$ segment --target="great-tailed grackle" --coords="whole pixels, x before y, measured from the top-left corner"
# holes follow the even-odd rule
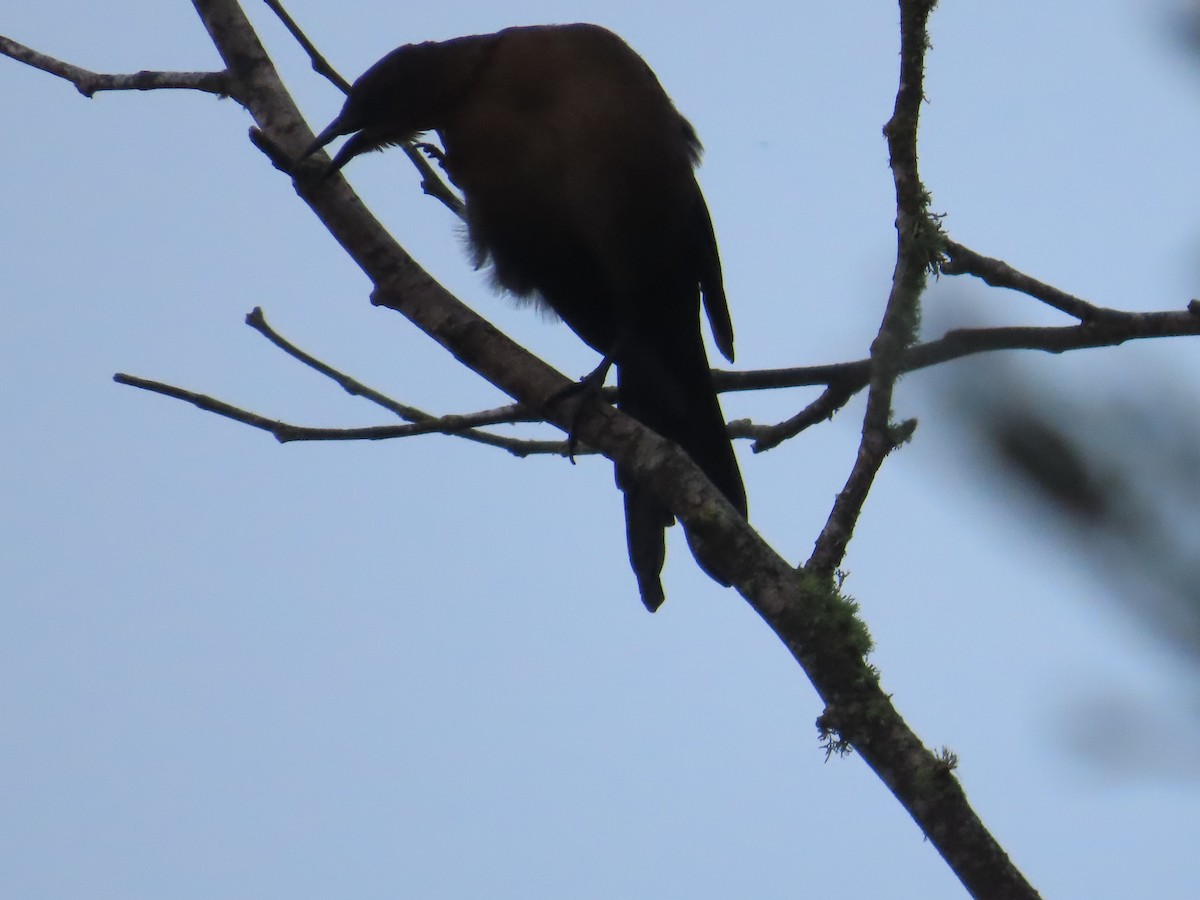
[[[443,143],[445,170],[464,195],[469,238],[477,265],[492,264],[497,284],[552,310],[617,369],[619,409],[681,446],[744,516],[746,495],[712,381],[700,328],[701,298],[721,354],[733,361],[733,334],[710,215],[693,173],[701,148],[692,126],[680,115],[646,63],[615,34],[592,24],[506,28],[498,33],[401,46],[376,63],[355,82],[341,112],[309,148],[308,155],[342,135],[352,135],[333,158],[332,172],[359,154],[408,141],[422,132],[436,129]],[[617,480],[624,493],[629,553],[644,604],[653,612],[664,600],[660,578],[665,552],[665,530],[675,518],[650,490],[618,467]]]

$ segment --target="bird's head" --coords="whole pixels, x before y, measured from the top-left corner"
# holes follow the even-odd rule
[[[301,159],[307,158],[340,136],[351,135],[337,152],[325,174],[336,172],[358,155],[407,142],[422,132],[437,128],[442,119],[472,84],[490,45],[490,36],[472,36],[446,41],[404,45],[383,57],[354,82],[341,111],[305,151]]]

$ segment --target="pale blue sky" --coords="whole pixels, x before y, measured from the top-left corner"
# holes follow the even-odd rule
[[[8,124],[1,178],[5,313],[0,336],[0,723],[0,895],[13,898],[306,897],[962,897],[962,889],[902,810],[858,758],[824,762],[812,724],[822,707],[801,672],[738,595],[707,582],[673,533],[663,611],[645,614],[628,571],[612,469],[602,461],[523,460],[442,436],[389,443],[280,446],[258,432],[110,382],[115,370],[166,380],[302,424],[363,425],[389,420],[283,356],[241,323],[252,306],[299,345],[401,400],[440,413],[494,406],[503,399],[394,314],[369,306],[366,281],[246,138],[249,119],[234,103],[182,92],[103,94],[90,101],[52,77],[0,59],[0,116]],[[1091,571],[1029,509],[989,487],[936,397],[970,362],[904,379],[896,411],[922,418],[915,442],[887,462],[850,550],[848,583],[879,645],[873,658],[902,713],[928,744],[952,748],[972,804],[1045,897],[1194,897],[1200,888],[1196,669],[1137,628]],[[288,8],[349,78],[397,44],[539,22],[594,21],[618,31],[648,60],[708,148],[701,176],[720,241],[743,369],[858,358],[870,342],[891,274],[894,207],[881,129],[894,101],[898,42],[895,4],[550,2],[434,4],[292,1]],[[1198,293],[1200,74],[1172,41],[1165,5],[1127,0],[998,3],[946,3],[934,14],[921,154],[924,178],[955,239],[1102,304],[1142,309],[1179,308]],[[3,11],[0,33],[100,71],[216,68],[218,59],[188,2],[40,0]],[[596,363],[573,335],[495,297],[467,263],[452,218],[419,191],[406,161],[394,152],[355,161],[349,178],[433,275],[515,337],[572,375]],[[754,524],[788,558],[804,559],[854,456],[861,404],[766,456],[740,448]],[[1060,381],[1090,401],[1150,370],[1195,382],[1198,342],[1181,340],[1025,362],[1028,378]],[[1070,742],[1068,724],[1091,705],[1118,701],[1170,726],[1147,732],[1128,766],[1109,766]],[[928,327],[968,314],[986,322],[1060,322],[1032,301],[945,279],[927,298]],[[248,6],[313,125],[324,125],[341,103],[263,8]],[[724,400],[729,417],[785,418],[814,395],[796,391]]]

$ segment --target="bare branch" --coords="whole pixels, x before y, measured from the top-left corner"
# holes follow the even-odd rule
[[[1033,350],[1056,353],[1118,345],[1133,340],[1200,335],[1200,302],[1192,301],[1185,310],[1171,311],[1133,312],[1109,310],[1096,320],[1071,326],[1018,326],[957,329],[946,333],[943,337],[907,348],[900,359],[899,372],[906,373],[979,353],[1006,350]],[[742,371],[713,370],[713,379],[719,393],[825,385],[861,389],[868,384],[871,366],[870,357],[842,363],[812,366]]]
[[[338,440],[377,439],[412,436],[416,434],[441,433],[500,448],[520,457],[538,454],[569,456],[567,441],[539,441],[504,437],[474,430],[481,426],[536,422],[544,421],[541,417],[531,413],[520,404],[511,404],[494,410],[438,417],[390,398],[320,360],[288,341],[268,324],[259,306],[246,315],[246,323],[287,354],[334,381],[349,394],[362,397],[402,419],[422,425],[420,429],[401,426],[381,426],[370,428],[342,430],[332,429],[306,429],[306,438],[289,437],[288,440]],[[287,426],[293,435],[298,426]],[[585,449],[581,453],[593,452]]]
[[[287,354],[334,381],[348,393],[368,400],[413,424],[343,428],[300,426],[259,415],[210,396],[165,383],[122,373],[114,374],[114,381],[190,403],[198,408],[270,433],[280,442],[381,440],[409,437],[434,433],[459,437],[478,443],[503,449],[516,456],[551,455],[566,457],[595,453],[588,447],[571,448],[568,442],[509,438],[477,430],[485,426],[542,422],[544,418],[529,413],[521,404],[509,404],[498,408],[471,413],[435,416],[394,400],[308,354],[284,338],[267,323],[261,309],[257,307],[246,316],[246,323]]]
[[[313,70],[327,79],[337,87],[344,95],[350,91],[350,82],[340,75],[317,49],[278,0],[263,0],[266,4],[276,15],[309,56]]]
[[[183,400],[205,410],[269,432],[281,442],[373,440],[400,438],[433,433],[455,436],[504,450],[520,457],[539,455],[571,456],[568,442],[510,438],[476,430],[481,427],[545,421],[518,404],[466,414],[433,415],[390,398],[295,346],[269,325],[259,306],[246,315],[246,322],[282,351],[332,380],[351,395],[362,397],[414,425],[337,428],[300,426],[264,417],[214,398],[168,384],[121,374],[114,377],[118,382]],[[1034,349],[1057,353],[1082,348],[1118,345],[1130,339],[1200,334],[1200,303],[1180,312],[1132,313],[1109,310],[1103,322],[1064,327],[1018,327],[967,329],[948,332],[943,338],[906,349],[900,368],[904,373],[977,353],[999,350]],[[755,425],[750,419],[729,423],[730,436],[755,440],[754,452],[768,451],[811,426],[830,418],[870,381],[870,358],[841,364],[745,372],[712,372],[718,391],[726,392],[828,384],[822,395],[789,420],[770,426]],[[615,391],[608,387],[602,392],[607,401],[615,402]],[[594,453],[590,448],[581,447],[578,456]]]
[[[268,324],[260,306],[255,308],[245,317],[246,324],[264,336],[274,345],[302,363],[334,381],[349,394],[362,397],[409,422],[426,421],[434,417],[418,409],[398,402],[367,386],[307,353],[283,337]],[[519,405],[514,405],[509,408],[515,411],[520,409]]]
[[[191,89],[226,97],[232,94],[231,82],[227,71],[211,72],[174,72],[145,70],[130,74],[101,74],[73,65],[43,54],[0,34],[0,53],[11,58],[71,82],[83,95],[89,98],[101,91],[155,90],[162,89]]]
[[[859,451],[853,469],[836,501],[804,572],[831,586],[874,479],[888,453],[909,436],[914,423],[892,424],[892,395],[906,353],[916,336],[920,298],[929,271],[940,264],[943,240],[938,223],[928,210],[929,197],[919,178],[917,159],[917,130],[923,94],[924,61],[929,42],[927,24],[936,0],[900,0],[901,62],[894,112],[885,128],[896,195],[897,256],[890,293],[878,335],[872,343],[869,391]],[[819,724],[831,747],[849,744],[873,768],[922,829],[970,893],[976,897],[1037,897],[1036,893],[975,814],[946,762],[928,750],[897,714],[880,719],[866,694],[843,683],[830,695],[817,686],[827,706]]]
[[[862,386],[831,385],[815,400],[793,417],[768,428],[758,429],[754,435],[753,452],[757,453],[772,449],[811,426],[830,419],[860,390]]]
[[[465,204],[440,177],[422,154],[421,149],[432,145],[423,143],[417,144],[409,142],[401,145],[403,151],[422,176],[421,187],[424,193],[438,200],[460,219],[465,220]]]
[[[122,373],[115,373],[113,379],[116,383],[135,387],[184,401],[190,403],[198,408],[275,434],[278,427],[292,427],[238,408],[209,396],[193,392],[174,386]]]
[[[421,426],[375,426],[351,429],[338,429],[298,426],[259,416],[202,394],[131,376],[119,376],[118,381],[186,400],[199,407],[271,432],[282,441],[315,440],[378,440],[438,432],[501,448],[515,455],[570,455],[566,441],[542,441],[504,437],[475,430],[486,425],[540,422],[544,419],[518,404],[466,414],[436,416],[390,398],[302,350],[274,330],[257,307],[245,317],[248,324],[284,352],[332,380],[353,396],[360,396],[403,419]],[[1127,340],[1200,334],[1200,304],[1180,312],[1116,313],[1101,323],[1062,327],[1016,327],[952,330],[942,338],[905,350],[901,371],[914,371],[968,355],[999,350],[1032,349],[1056,353],[1092,347],[1115,346]],[[776,425],[756,425],[747,419],[729,423],[731,437],[753,439],[755,453],[769,450],[811,426],[830,418],[869,382],[870,358],[836,365],[742,372],[713,371],[714,382],[720,392],[735,392],[828,383],[827,390],[795,416]],[[601,395],[609,402],[615,401],[615,389],[604,388]],[[583,447],[581,454],[595,452]]]
[[[382,440],[431,434],[460,435],[464,431],[482,426],[505,424],[531,420],[515,418],[513,405],[471,414],[428,417],[421,422],[403,425],[377,426],[344,429],[301,426],[267,418],[209,396],[164,383],[118,372],[113,378],[115,382],[184,401],[200,409],[270,433],[280,442]],[[520,441],[520,451],[513,449],[514,455],[523,456],[539,453],[567,456],[566,441]],[[498,444],[504,439],[482,440],[489,435],[475,434],[474,439],[482,443]]]
[[[890,292],[880,328],[872,344],[868,399],[859,450],[852,471],[838,497],[805,568],[823,578],[831,578],[842,561],[867,496],[886,455],[899,444],[891,419],[894,384],[902,369],[904,353],[915,338],[919,312],[919,298],[924,289],[928,272],[937,265],[943,239],[937,222],[928,209],[929,197],[919,178],[917,158],[917,132],[923,93],[924,57],[928,44],[927,23],[933,0],[900,0],[901,24],[901,67],[893,115],[885,126],[896,197],[897,255]]]
[[[1006,350],[1034,350],[1056,354],[1076,350],[1116,346],[1132,340],[1200,335],[1200,302],[1192,301],[1185,310],[1136,313],[1107,309],[1091,320],[1074,326],[1042,327],[1006,327],[957,329],[946,333],[942,338],[906,348],[897,367],[898,373],[907,373],[976,354]],[[830,418],[869,383],[872,361],[868,358],[838,364],[736,372],[713,369],[714,384],[719,393],[823,385],[829,388],[816,400],[792,418],[772,426],[731,425],[732,435],[755,439],[754,452],[770,450],[809,427]]]
[[[950,275],[969,274],[980,278],[989,285],[1018,291],[1043,302],[1084,322],[1094,321],[1115,314],[1114,310],[1099,307],[1035,279],[1016,270],[1003,261],[983,256],[956,242],[947,240],[944,249],[948,259],[941,264],[940,271]]]

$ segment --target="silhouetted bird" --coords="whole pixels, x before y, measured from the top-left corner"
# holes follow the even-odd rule
[[[692,126],[680,115],[646,63],[616,35],[596,25],[514,27],[496,33],[402,46],[381,59],[354,83],[342,111],[307,151],[306,156],[341,135],[352,135],[333,159],[332,172],[359,154],[404,142],[435,129],[443,144],[445,170],[464,195],[469,237],[477,266],[491,262],[498,285],[549,308],[618,370],[618,408],[680,445],[744,516],[746,495],[714,388],[700,330],[701,297],[719,350],[733,361],[733,335],[710,215],[693,173],[701,148]],[[660,579],[665,551],[665,530],[675,519],[651,491],[618,467],[617,482],[624,492],[629,553],[644,604],[653,612],[664,600]]]

